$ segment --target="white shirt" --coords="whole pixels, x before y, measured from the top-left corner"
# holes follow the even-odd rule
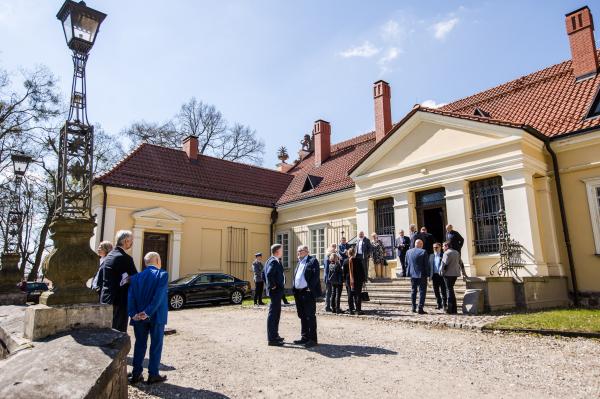
[[[303,259],[301,259],[296,272],[294,279],[294,288],[298,289],[302,289],[307,288],[308,284],[305,278],[305,273],[307,262],[306,263],[307,257],[306,255]]]
[[[362,255],[363,253],[363,239],[361,238],[359,238],[357,246],[357,253]]]

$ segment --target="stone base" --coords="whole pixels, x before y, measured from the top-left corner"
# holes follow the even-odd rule
[[[26,292],[18,291],[13,292],[4,292],[0,293],[0,306],[11,305],[25,305],[27,296]]]
[[[49,306],[53,306],[77,304],[97,304],[99,299],[96,292],[86,287],[73,289],[55,289],[51,291],[46,291],[41,294],[39,302],[41,304]]]
[[[482,289],[467,289],[463,297],[462,310],[463,314],[473,315],[477,315],[485,312],[484,303],[484,293]]]
[[[42,304],[27,307],[25,314],[24,327],[24,337],[31,340],[39,340],[58,333],[74,329],[89,328],[111,328],[112,322],[112,306],[101,304],[83,304],[75,305],[50,307]]]

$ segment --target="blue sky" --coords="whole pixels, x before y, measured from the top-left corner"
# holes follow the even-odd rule
[[[314,120],[322,118],[331,122],[333,143],[374,129],[372,82],[383,78],[391,84],[393,121],[397,121],[416,103],[438,104],[463,97],[570,58],[569,46],[564,24],[564,14],[587,4],[600,24],[600,1],[391,1],[246,1],[88,0],[88,5],[108,14],[88,62],[88,103],[90,120],[99,123],[110,133],[116,135],[132,121],[141,119],[163,121],[173,116],[183,102],[193,96],[217,106],[229,121],[251,125],[266,142],[264,166],[273,167],[276,162],[276,149],[284,144],[292,155],[297,152],[302,136],[310,131]],[[65,96],[70,89],[72,65],[59,22],[54,17],[63,1],[33,0],[0,0],[0,67],[13,71],[39,64],[47,65],[59,78]]]

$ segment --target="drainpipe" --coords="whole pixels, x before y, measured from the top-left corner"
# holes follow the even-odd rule
[[[559,170],[558,161],[556,154],[552,148],[550,142],[550,138],[546,138],[544,141],[546,149],[547,149],[552,159],[554,173],[559,205],[565,245],[566,247],[572,284],[574,305],[577,307],[579,304],[579,298],[577,281],[573,255],[570,241],[570,237],[566,214],[562,189]]]
[[[101,221],[100,234],[100,242],[104,241],[104,234],[105,220],[105,216],[107,204],[107,190],[106,185],[102,185],[103,190],[103,194],[102,213]]]

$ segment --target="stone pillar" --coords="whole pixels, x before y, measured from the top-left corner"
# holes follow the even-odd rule
[[[171,281],[175,280],[179,278],[180,259],[181,247],[181,239],[182,233],[179,231],[174,231],[173,233],[172,258],[170,276]]]
[[[472,227],[470,221],[472,213],[471,208],[471,204],[469,194],[469,185],[467,181],[462,180],[445,184],[446,197],[445,195],[447,219],[448,223],[453,225],[454,230],[460,233],[463,237],[465,241],[461,251],[461,256],[468,276],[472,277],[477,275],[477,271],[473,261],[473,240]]]
[[[539,208],[539,214],[541,226],[542,245],[546,262],[548,266],[548,275],[561,276],[567,275],[561,263],[559,247],[564,246],[564,239],[559,239],[558,235],[561,231],[556,222],[552,197],[552,189],[553,185],[551,178],[545,176],[534,179],[535,192],[538,200]]]
[[[408,192],[399,193],[393,194],[394,204],[394,221],[395,225],[396,233],[401,229],[403,229],[406,236],[409,236],[409,227],[411,223],[414,223],[413,217],[414,201],[414,193]]]
[[[19,289],[17,285],[22,279],[23,273],[19,270],[18,266],[20,259],[20,255],[15,253],[2,253],[0,260],[1,264],[0,277],[0,305],[24,305],[26,302],[26,298],[27,294]]]
[[[374,205],[373,201],[368,199],[362,200],[356,202],[356,210],[357,232],[357,236],[360,231],[363,231],[367,237],[369,236],[371,231],[374,230]]]
[[[143,228],[138,227],[134,227],[132,232],[133,234],[132,255],[136,268],[139,273],[142,269],[143,259],[143,253],[142,255],[143,247]]]
[[[522,257],[526,264],[529,271],[528,275],[540,276],[544,276],[548,275],[547,267],[543,257],[540,231],[538,221],[538,212],[536,204],[532,173],[523,169],[501,173],[503,184],[502,186],[504,198],[508,231],[513,239],[517,240],[521,244],[523,252]]]

